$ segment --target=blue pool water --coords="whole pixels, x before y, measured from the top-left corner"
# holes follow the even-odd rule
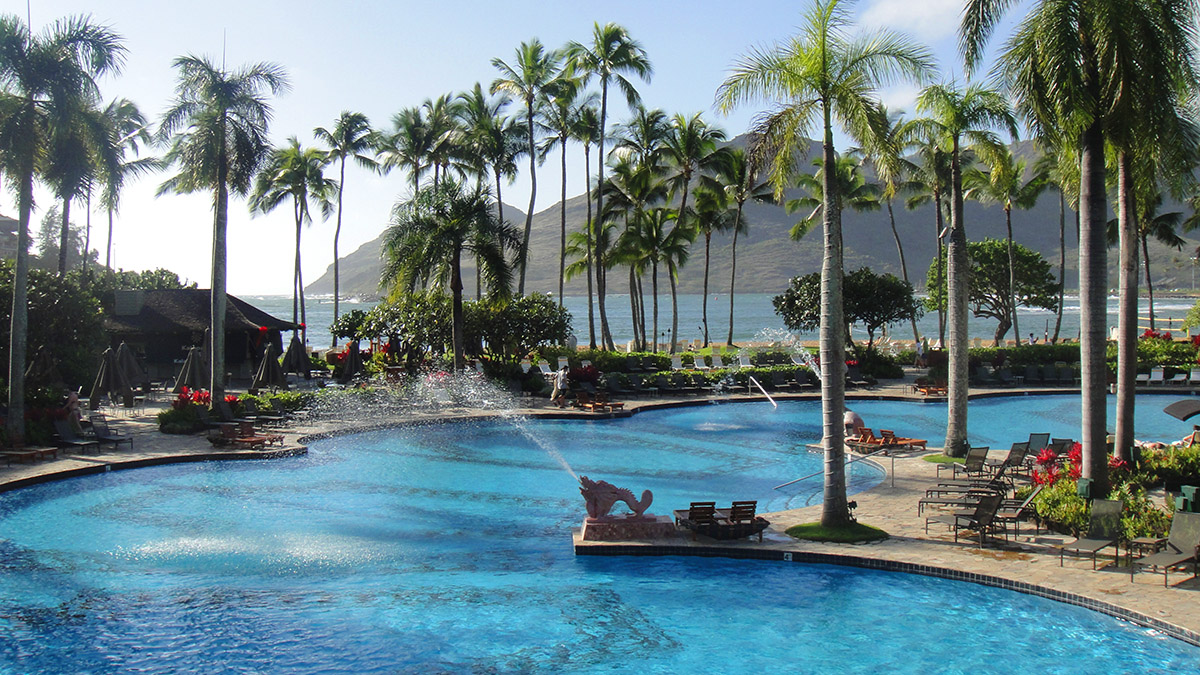
[[[269,461],[212,463],[151,468],[63,481],[0,495],[0,672],[546,672],[762,672],[783,667],[800,672],[949,672],[1006,669],[1019,658],[1020,670],[1184,672],[1200,663],[1199,649],[1093,612],[1007,591],[917,576],[826,566],[711,559],[574,557],[568,530],[583,519],[583,506],[574,481],[538,443],[556,449],[578,473],[656,494],[652,512],[662,513],[696,499],[756,498],[771,508],[808,499],[820,480],[795,494],[772,495],[771,485],[820,469],[820,457],[804,449],[818,435],[816,403],[756,404],[699,407],[644,413],[627,420],[529,423],[526,434],[504,422],[438,425],[373,432],[315,442],[305,457]],[[894,417],[897,432],[922,432],[900,423],[934,409],[930,405],[861,407],[868,420]],[[883,474],[862,464],[850,477],[855,490],[879,481]],[[1018,421],[1017,400],[1003,418]]]

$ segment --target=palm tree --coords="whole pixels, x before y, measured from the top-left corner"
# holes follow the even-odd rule
[[[392,129],[390,133],[377,131],[371,142],[376,149],[379,166],[383,173],[387,174],[394,168],[401,168],[408,171],[413,193],[418,189],[421,177],[430,167],[431,162],[430,157],[434,140],[428,123],[420,107],[409,107],[401,110],[392,117]]]
[[[881,191],[878,185],[866,182],[860,161],[851,155],[838,155],[835,160],[835,195],[833,199],[838,211],[842,213],[847,206],[858,212],[879,210],[881,206]],[[810,214],[789,229],[789,238],[798,242],[817,224],[826,204],[824,189],[826,184],[822,158],[813,160],[812,165],[817,167],[813,174],[799,174],[794,185],[802,191],[802,195],[785,202],[785,210],[789,213],[794,213],[802,209],[811,209]]]
[[[743,149],[736,148],[731,151],[728,160],[718,170],[717,179],[730,199],[736,204],[736,212],[732,226],[733,236],[731,247],[731,270],[729,291],[730,307],[727,346],[733,346],[735,288],[737,265],[737,245],[739,234],[746,232],[748,228],[743,213],[745,202],[774,203],[774,192],[768,181],[758,181],[758,167]]]
[[[135,104],[128,99],[115,99],[107,105],[103,114],[106,121],[108,132],[109,154],[116,159],[115,164],[102,168],[100,204],[107,210],[108,228],[105,261],[105,267],[111,270],[111,258],[114,214],[118,211],[120,196],[127,177],[139,175],[158,168],[160,162],[154,157],[141,157],[134,159],[126,159],[126,151],[139,154],[139,146],[147,146],[152,140],[147,121]]]
[[[461,104],[460,100],[448,94],[444,94],[434,99],[426,99],[422,104],[429,137],[428,160],[433,170],[433,181],[436,186],[443,176],[456,164],[462,154],[463,131],[458,122],[458,108]]]
[[[1002,146],[997,148],[980,148],[978,155],[986,167],[972,166],[963,173],[965,196],[987,204],[1000,204],[1003,208],[1006,220],[1009,277],[1008,282],[1009,306],[1013,309],[1010,318],[1016,338],[1020,341],[1022,334],[1019,326],[1015,296],[1015,259],[1011,212],[1013,208],[1028,209],[1034,206],[1047,185],[1047,177],[1035,171],[1026,179],[1026,161],[1016,159],[1009,147]]]
[[[599,79],[601,87],[601,104],[599,120],[598,153],[598,186],[604,185],[605,144],[609,82],[614,83],[622,92],[631,108],[639,103],[640,98],[632,83],[623,74],[635,74],[647,83],[653,74],[653,68],[642,46],[630,37],[626,29],[614,23],[609,23],[602,26],[596,21],[593,28],[592,42],[590,46],[574,41],[568,43],[563,51],[568,75],[579,75],[584,86],[593,76]],[[598,288],[598,304],[601,316],[602,330],[607,330],[604,306],[604,288]],[[603,189],[596,196],[596,210],[598,214],[603,212]],[[604,339],[607,347],[613,349],[610,336]]]
[[[549,133],[541,148],[542,156],[546,155],[556,147],[560,149],[561,192],[560,197],[560,256],[558,292],[560,308],[563,303],[566,261],[567,235],[566,221],[567,185],[567,142],[572,139],[572,134],[579,108],[594,103],[596,96],[593,91],[581,98],[581,87],[578,79],[559,77],[544,98],[542,109],[544,126]],[[594,328],[591,335],[594,349]]]
[[[697,112],[689,118],[679,113],[672,117],[669,132],[662,145],[662,156],[668,168],[668,184],[672,187],[672,191],[681,193],[679,209],[679,226],[685,226],[688,213],[687,201],[689,189],[694,177],[699,177],[701,184],[716,189],[717,184],[708,174],[715,172],[720,163],[726,160],[728,150],[718,149],[717,144],[724,141],[726,137],[724,130],[707,124]],[[704,347],[708,347],[709,339],[707,311],[708,293],[708,249],[709,237],[706,236],[706,263],[703,285],[702,308],[702,320]]]
[[[822,524],[830,528],[848,524],[843,440],[845,344],[843,312],[841,215],[836,207],[835,166],[833,127],[835,118],[853,137],[866,137],[870,128],[880,126],[874,98],[876,86],[901,77],[921,79],[933,68],[929,52],[905,38],[886,31],[855,40],[846,35],[850,17],[837,0],[816,0],[805,16],[798,36],[770,50],[754,49],[735,64],[732,74],[717,91],[718,106],[725,111],[749,101],[764,100],[779,106],[759,119],[756,131],[772,151],[768,173],[779,196],[794,171],[794,161],[804,133],[816,119],[820,119],[825,177],[824,246],[820,332],[820,350],[825,481]]]
[[[14,265],[8,380],[8,441],[16,447],[23,443],[25,419],[25,383],[28,313],[27,309],[29,226],[33,202],[34,178],[48,151],[52,112],[73,103],[98,100],[97,78],[107,73],[118,71],[125,52],[119,36],[105,27],[93,25],[87,18],[76,17],[59,20],[36,37],[16,16],[0,16],[0,105],[5,113],[0,116],[0,167],[15,188],[18,208],[17,242]]]
[[[357,112],[343,111],[335,123],[331,131],[321,126],[314,129],[314,137],[327,146],[326,156],[328,161],[339,161],[339,178],[337,182],[337,221],[333,243],[334,323],[338,320],[340,293],[339,258],[339,243],[342,221],[343,193],[344,189],[346,160],[352,157],[363,169],[376,170],[379,165],[366,153],[373,148],[373,134],[367,116]],[[337,338],[333,337],[333,347],[337,347]]]
[[[925,123],[921,120],[914,120],[909,123],[910,147],[914,147],[920,162],[915,165],[914,179],[911,183],[911,193],[905,204],[907,209],[912,210],[929,203],[934,206],[934,226],[936,260],[944,260],[944,220],[949,208],[946,202],[950,193],[950,175],[949,154]],[[943,303],[938,303],[937,309],[938,319],[938,345],[945,345],[945,313]],[[937,271],[936,288],[943,288],[941,276],[945,264],[939,264]]]
[[[1039,135],[1061,138],[1080,150],[1080,277],[1083,476],[1092,479],[1099,494],[1107,494],[1106,409],[1106,337],[1107,261],[1105,242],[1107,211],[1105,145],[1110,140],[1121,154],[1130,152],[1141,128],[1157,133],[1176,113],[1181,83],[1194,84],[1196,3],[1170,0],[1139,0],[1133,3],[1110,0],[1038,0],[1005,46],[999,69],[1023,114]],[[968,0],[960,30],[960,43],[968,71],[976,67],[991,34],[1011,4],[1005,0]],[[1125,213],[1127,239],[1132,234],[1131,209],[1119,208]],[[1119,337],[1130,347],[1134,333],[1126,327]],[[1121,193],[1128,196],[1127,182],[1122,179]]]
[[[315,199],[325,219],[333,212],[333,199],[340,190],[340,184],[323,176],[323,170],[327,163],[327,154],[315,148],[302,149],[296,137],[290,137],[287,145],[272,151],[256,180],[248,205],[252,212],[269,213],[290,197],[292,201],[296,238],[293,283],[293,324],[299,324],[303,344],[307,344],[306,331],[306,317],[301,262],[301,240],[302,224],[311,223],[310,198]],[[299,321],[297,321],[297,304],[299,309]]]
[[[706,311],[707,304],[711,238],[714,233],[727,231],[734,227],[735,219],[735,212],[729,203],[729,196],[719,184],[715,187],[709,186],[698,187],[695,194],[694,223],[695,232],[704,236],[705,243],[704,278],[703,292],[705,299],[703,306],[704,310],[702,315],[705,339],[704,347],[708,346],[707,316]]]
[[[452,296],[452,336],[455,372],[459,372],[466,366],[463,355],[464,327],[462,300],[463,285],[461,271],[462,255],[467,252],[479,260],[490,289],[498,296],[508,295],[512,273],[505,257],[506,251],[516,248],[520,240],[514,228],[497,219],[486,188],[481,185],[469,190],[453,180],[445,179],[438,186],[428,185],[418,190],[410,200],[398,202],[392,210],[391,224],[384,234],[384,266],[381,279],[384,285],[412,291],[420,284],[433,280],[448,285]]]
[[[211,299],[210,390],[216,401],[223,397],[225,382],[226,246],[229,192],[245,196],[258,168],[269,152],[267,131],[272,111],[264,93],[281,94],[289,88],[286,74],[279,65],[260,63],[231,72],[213,65],[206,57],[187,56],[177,58],[173,63],[179,77],[176,87],[176,99],[159,125],[158,137],[170,145],[163,159],[165,166],[178,165],[179,173],[165,181],[158,189],[159,196],[168,192],[183,193],[210,190],[214,193],[214,207]]]
[[[967,449],[968,346],[969,266],[963,209],[961,154],[964,139],[975,146],[996,146],[999,142],[988,129],[994,126],[1004,126],[1016,137],[1015,119],[1007,101],[997,92],[978,85],[969,85],[963,89],[946,85],[933,85],[921,91],[917,103],[918,109],[930,115],[921,123],[940,137],[949,146],[950,180],[950,227],[947,251],[947,316],[949,327],[948,390],[948,420],[944,451],[951,456],[964,456]]]
[[[49,146],[42,177],[53,188],[55,195],[62,203],[60,237],[58,255],[58,273],[60,277],[66,274],[69,245],[69,222],[71,203],[89,193],[102,164],[115,164],[115,159],[110,155],[102,157],[111,147],[106,141],[107,134],[106,121],[94,100],[68,100],[53,104],[50,111]]]
[[[584,229],[587,276],[589,343],[591,349],[596,349],[595,312],[593,305],[593,279],[595,275],[596,285],[601,307],[601,344],[607,349],[613,349],[612,339],[608,330],[606,314],[603,310],[603,293],[600,289],[601,281],[598,273],[594,274],[593,237],[594,231],[592,204],[590,149],[592,145],[599,142],[600,130],[598,112],[592,102],[584,102],[573,111],[570,132],[573,139],[583,144],[584,152],[585,194],[587,209],[587,218]]]
[[[668,186],[659,179],[659,169],[653,165],[639,162],[631,155],[624,156],[614,155],[612,176],[600,186],[600,193],[609,198],[609,202],[599,216],[602,223],[615,223],[620,217],[624,222],[624,229],[614,247],[613,256],[608,256],[607,246],[602,245],[601,232],[597,233],[596,255],[609,267],[624,263],[630,266],[630,300],[636,342],[640,349],[647,349],[647,341],[645,332],[644,305],[638,279],[640,270],[648,259],[645,254],[644,237],[641,231],[652,207],[666,200]],[[653,300],[657,303],[657,295]]]
[[[538,155],[536,151],[536,133],[538,126],[534,120],[539,114],[539,104],[558,74],[560,56],[555,52],[547,52],[541,42],[536,38],[529,42],[522,42],[516,50],[515,68],[498,58],[493,58],[491,64],[500,71],[501,76],[492,82],[491,89],[492,94],[502,91],[522,101],[525,105],[530,171],[531,191],[523,238],[517,261],[519,269],[518,295],[524,295],[529,243],[537,191],[536,170]]]
[[[1054,186],[1059,195],[1059,283],[1055,330],[1051,339],[1052,343],[1058,343],[1061,328],[1065,289],[1066,223],[1066,212],[1068,205],[1075,215],[1076,233],[1078,234],[1079,163],[1077,151],[1067,143],[1043,137],[1039,142],[1044,150],[1035,167],[1035,172],[1046,175],[1048,184]]]

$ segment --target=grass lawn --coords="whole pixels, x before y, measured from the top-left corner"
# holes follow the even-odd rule
[[[961,464],[965,462],[965,457],[951,457],[941,454],[930,454],[932,455],[927,455],[922,458],[924,461],[939,464],[943,464],[956,463]]]
[[[861,523],[852,523],[848,526],[841,528],[825,528],[819,523],[807,523],[789,527],[785,533],[795,538],[805,540],[844,543],[853,543],[874,541],[889,538],[888,533],[878,528]]]

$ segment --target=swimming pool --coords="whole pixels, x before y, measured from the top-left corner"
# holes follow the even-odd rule
[[[772,499],[769,486],[808,471],[819,458],[802,450],[816,429],[816,403],[750,404],[649,411],[627,420],[529,423],[528,436],[504,422],[435,425],[365,433],[314,442],[308,456],[281,460],[168,466],[68,480],[0,495],[0,671],[11,672],[607,672],[637,669],[652,672],[760,672],[783,665],[798,671],[959,672],[1019,656],[1022,668],[1091,673],[1102,669],[1168,673],[1195,669],[1200,649],[1084,609],[992,588],[917,576],[828,566],[706,559],[574,557],[568,532],[584,515],[575,482],[538,444],[558,450],[576,472],[656,494],[652,512],[662,513],[695,497]],[[853,481],[861,487],[882,477],[873,469]],[[869,422],[894,413],[881,408],[862,412]]]

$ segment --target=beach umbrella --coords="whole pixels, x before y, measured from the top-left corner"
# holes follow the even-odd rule
[[[202,389],[204,384],[203,360],[199,347],[190,347],[173,389],[173,393],[180,393],[184,387],[191,389]]]
[[[115,351],[110,347],[103,352],[96,378],[90,393],[88,406],[90,410],[98,410],[101,397],[111,391],[110,383],[114,376],[115,366]]]
[[[1170,404],[1164,408],[1164,412],[1180,420],[1185,421],[1194,416],[1200,414],[1200,399],[1193,398],[1183,400]]]
[[[126,343],[122,341],[117,350],[115,356],[116,366],[121,372],[125,380],[131,387],[136,388],[148,384],[149,380],[147,371],[134,352]]]
[[[311,365],[305,349],[303,345],[297,336],[293,335],[283,358],[282,365],[282,369],[284,373],[295,373],[304,375],[306,379],[310,378],[310,373]]]
[[[262,388],[278,388],[286,390],[288,388],[286,375],[279,361],[274,344],[268,342],[261,362],[251,383],[250,390],[255,391]]]
[[[357,375],[363,371],[363,364],[357,341],[351,341],[347,346],[341,373],[338,378],[339,384],[347,384]]]

